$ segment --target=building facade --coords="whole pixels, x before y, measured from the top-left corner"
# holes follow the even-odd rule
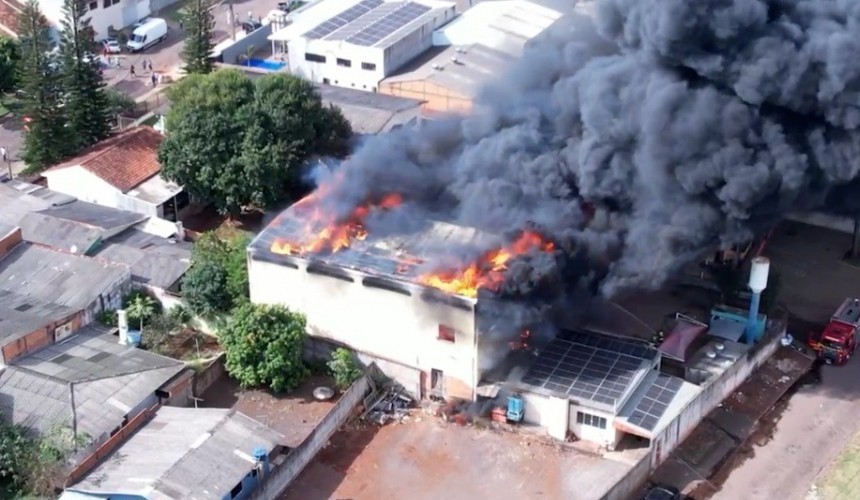
[[[289,56],[289,65],[292,72],[314,82],[373,92],[378,91],[378,82],[430,48],[433,40],[433,31],[455,18],[455,4],[434,0],[405,1],[363,0],[328,0],[304,12],[292,24],[270,36],[271,41],[286,45]]]

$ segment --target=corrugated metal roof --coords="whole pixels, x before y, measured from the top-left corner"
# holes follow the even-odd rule
[[[254,447],[261,446],[270,451],[283,441],[283,436],[242,414],[228,410],[161,407],[154,418],[133,435],[88,475],[69,490],[121,494],[148,494],[152,492],[172,498],[203,499],[221,499],[253,468],[253,462],[248,460]]]
[[[124,416],[185,368],[182,362],[132,347],[119,345],[116,338],[105,327],[91,326],[83,329],[66,341],[48,346],[13,363],[0,373],[0,414],[11,421],[41,433],[47,433],[61,426],[72,426],[73,420],[78,432],[96,440],[103,438],[121,423]]]
[[[189,269],[191,261],[191,243],[180,241],[172,243],[167,239],[132,228],[107,241],[95,255],[106,260],[128,265],[131,269],[132,277],[136,281],[160,288],[167,289],[176,283]]]

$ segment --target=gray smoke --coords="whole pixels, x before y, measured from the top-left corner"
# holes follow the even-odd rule
[[[529,46],[523,59],[503,78],[487,86],[470,116],[432,123],[417,129],[403,129],[367,141],[339,170],[342,178],[323,201],[343,215],[365,200],[393,191],[404,195],[410,210],[503,235],[533,226],[565,248],[554,259],[530,258],[510,271],[506,288],[511,294],[565,295],[564,286],[588,275],[609,296],[623,290],[658,287],[687,263],[717,246],[740,242],[773,224],[788,210],[822,209],[833,189],[848,185],[840,197],[855,199],[860,192],[849,183],[858,179],[860,153],[860,3],[855,0],[598,0],[596,23],[580,12]],[[584,202],[597,207],[602,215],[592,219],[583,210]],[[385,216],[374,222],[385,226]]]

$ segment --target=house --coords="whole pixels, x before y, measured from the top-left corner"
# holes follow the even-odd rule
[[[166,4],[170,1],[160,0],[93,0],[85,3],[86,7],[96,40],[100,40],[109,37],[111,27],[117,30],[130,26],[152,13],[151,3]],[[0,34],[15,35],[19,32],[17,18],[19,12],[23,10],[24,2],[20,0],[0,0]],[[61,23],[64,15],[62,10],[63,2],[59,0],[39,0],[39,6],[41,11],[50,24],[54,37],[58,35],[58,31],[62,29]]]
[[[17,181],[0,184],[0,205],[10,209],[0,211],[0,223],[20,227],[23,240],[77,255],[88,256],[129,267],[133,284],[152,293],[167,307],[178,301],[179,283],[191,264],[191,244],[180,239],[176,225],[167,221],[128,211],[84,202],[73,197],[38,186]]]
[[[49,189],[75,197],[80,200],[108,207],[117,208],[172,222],[178,222],[190,203],[189,195],[179,186],[160,176],[161,166],[158,160],[158,152],[163,136],[151,127],[139,126],[120,133],[85,150],[82,154],[63,163],[50,168],[42,174],[47,180]]]
[[[150,422],[144,425],[91,472],[69,487],[60,498],[70,500],[115,498],[220,500],[248,498],[273,466],[279,463],[286,449],[280,446],[283,436],[245,415],[232,410],[161,407]]]
[[[85,328],[61,342],[48,346],[17,359],[0,372],[0,418],[24,427],[35,435],[54,440],[58,446],[64,445],[74,469],[92,465],[91,453],[107,444],[115,445],[117,440],[112,438],[147,410],[164,402],[184,396],[190,391],[191,374],[187,372],[183,362],[132,347],[120,345],[110,329],[93,325]],[[75,439],[59,441],[71,436]]]
[[[82,327],[92,323],[101,311],[120,308],[122,298],[131,288],[131,273],[128,267],[93,258],[55,250],[24,241],[18,227],[0,226],[0,354],[0,366],[38,348],[63,340]]]

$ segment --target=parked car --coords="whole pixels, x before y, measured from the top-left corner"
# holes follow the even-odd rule
[[[241,27],[246,34],[253,32],[262,27],[262,23],[255,20],[248,20],[250,21],[245,21],[241,23]]]
[[[113,38],[108,38],[102,41],[102,46],[105,53],[110,54],[116,54],[121,53],[121,46],[117,40]]]
[[[680,500],[682,499],[680,491],[678,491],[675,487],[658,485],[650,489],[644,498],[644,500]]]

